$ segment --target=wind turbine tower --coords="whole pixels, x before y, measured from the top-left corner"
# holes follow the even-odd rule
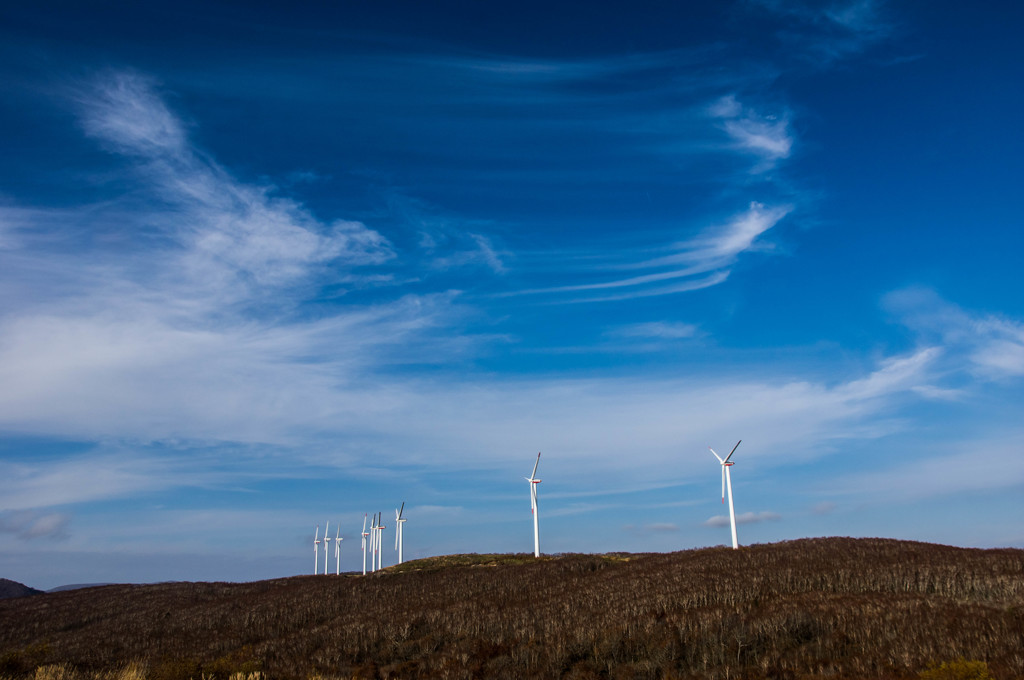
[[[382,555],[383,551],[382,546],[382,534],[386,526],[382,524],[383,513],[381,512],[379,515],[377,530],[377,544],[378,548],[377,557],[377,569],[382,569]]]
[[[371,521],[369,537],[370,546],[369,550],[370,554],[370,571],[373,572],[376,570],[376,556],[377,548],[376,544],[377,538],[377,516],[376,512]]]
[[[337,530],[336,528],[335,546],[336,568],[336,575],[340,575],[340,565],[341,545],[341,541],[344,539],[340,537],[340,521]]]
[[[363,561],[363,566],[362,573],[365,577],[366,573],[367,542],[369,534],[366,529],[367,518],[367,514],[364,512],[364,521],[361,536],[361,545]]]
[[[314,541],[314,558],[315,556],[314,570],[313,574],[316,575],[318,572],[318,557],[320,541],[319,538],[319,527],[317,524],[316,531]]]
[[[713,449],[709,448],[715,457],[720,462],[722,471],[722,501],[725,502],[726,490],[728,491],[728,497],[730,516],[732,543],[733,549],[738,549],[738,543],[735,514],[731,482],[730,467],[735,464],[729,461],[742,440],[740,439],[726,458],[722,459]]]
[[[329,520],[325,527],[325,535],[323,540],[325,559],[324,575],[328,574],[329,543],[330,539],[328,535],[329,529]]]
[[[534,535],[534,549],[535,557],[539,558],[540,554],[539,545],[539,515],[537,491],[537,486],[542,480],[536,478],[536,474],[541,454],[539,451],[536,462],[530,477],[525,478],[530,484],[531,506],[531,511],[533,515]]]
[[[396,510],[396,529],[395,546],[398,553],[398,564],[403,564],[403,549],[404,545],[403,538],[403,525],[407,520],[402,516],[404,511],[404,502],[403,502],[400,509]]]

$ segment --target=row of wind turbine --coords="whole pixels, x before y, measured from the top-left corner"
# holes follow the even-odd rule
[[[724,459],[709,447],[710,451],[720,463],[722,474],[722,499],[723,505],[728,494],[732,545],[735,550],[739,548],[736,524],[736,520],[731,481],[731,474],[730,469],[734,464],[731,459],[742,440],[741,439]],[[530,485],[531,510],[533,521],[534,545],[534,556],[540,558],[539,527],[538,485],[542,480],[536,477],[540,459],[541,453],[539,452],[533,469],[530,476],[525,478]]]
[[[365,514],[361,533],[362,567],[362,574],[367,575],[366,557],[370,555],[370,571],[375,571],[382,568],[382,531],[387,528],[382,523],[382,513],[375,513],[367,532],[367,514]],[[722,503],[728,495],[732,544],[733,549],[739,549],[730,469],[734,464],[731,459],[742,440],[741,439],[724,459],[709,446],[710,451],[720,463],[722,474]],[[539,452],[530,476],[524,478],[529,484],[534,543],[534,556],[540,558],[538,486],[542,480],[536,477],[541,455]],[[404,563],[404,544],[403,527],[405,522],[404,503],[395,512],[395,549],[398,554],[398,564]],[[319,537],[319,525],[317,525],[314,540],[314,574],[318,573]],[[336,573],[340,573],[340,528],[334,537],[335,545]],[[328,535],[329,522],[323,540],[325,558],[324,563],[324,575],[328,573],[328,544],[331,539]]]
[[[362,575],[367,575],[367,557],[370,558],[369,572],[373,572],[382,569],[383,549],[382,537],[383,531],[387,528],[382,522],[383,513],[375,513],[371,520],[365,512],[361,533]],[[404,501],[399,508],[395,510],[396,520],[396,530],[395,549],[398,554],[398,564],[404,563],[404,535],[403,526],[407,520],[404,516]],[[340,555],[336,536],[336,569],[340,574]],[[314,539],[314,551],[320,543],[318,537],[319,526]],[[317,573],[317,562],[313,573]],[[368,518],[371,524],[367,528]],[[325,574],[326,572],[326,556],[325,558]]]
[[[336,536],[333,539],[329,537],[329,521],[325,527],[324,539],[319,539],[319,525],[316,526],[315,535],[313,544],[314,548],[314,575],[319,574],[319,548],[322,543],[324,547],[324,575],[328,575],[329,561],[329,542],[334,539],[335,545],[336,574],[340,574],[341,541],[345,539],[340,536],[340,524],[336,532]]]

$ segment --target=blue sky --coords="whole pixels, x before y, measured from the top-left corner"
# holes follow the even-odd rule
[[[738,2],[597,4],[332,3],[290,8],[250,3],[39,4],[0,9],[0,385],[0,575],[41,588],[76,582],[257,579],[309,572],[313,527],[341,525],[344,569],[358,569],[362,515],[406,505],[406,556],[533,549],[527,475],[539,450],[542,551],[665,551],[728,543],[718,465],[706,448],[728,449],[741,438],[733,472],[741,544],[828,535],[883,536],[970,546],[1024,546],[1024,311],[1020,190],[1023,177],[1021,7],[932,2],[743,0]],[[388,526],[384,563],[395,560]]]

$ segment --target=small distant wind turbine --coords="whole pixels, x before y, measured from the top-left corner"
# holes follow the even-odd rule
[[[340,535],[340,522],[338,528],[336,529],[335,546],[336,568],[336,575],[340,575],[340,566],[341,546],[341,542],[343,539]]]
[[[377,564],[380,550],[380,536],[381,520],[380,513],[375,513],[373,524],[371,528],[371,542],[372,546],[371,563],[371,571],[375,572],[378,568]]]
[[[382,570],[382,556],[383,552],[382,545],[382,538],[383,530],[387,528],[382,523],[383,512],[380,512],[377,527],[377,543],[378,549],[377,558],[378,564],[377,568]]]
[[[319,538],[319,527],[317,524],[314,542],[314,558],[315,556],[314,570],[313,574],[316,575],[318,572],[318,557],[320,541]]]
[[[325,527],[325,535],[323,540],[325,559],[324,575],[328,574],[329,543],[330,539],[328,535],[329,529],[329,520]]]
[[[369,534],[366,530],[367,514],[364,512],[364,521],[361,536],[361,547],[363,555],[363,568],[362,573],[365,577],[366,573],[367,542]]]
[[[735,463],[729,462],[733,454],[738,447],[742,440],[740,439],[726,458],[722,459],[714,450],[709,447],[709,449],[720,463],[722,470],[722,502],[725,503],[726,491],[728,489],[728,495],[732,541],[732,545],[734,549],[738,549],[738,544],[735,513],[731,483],[731,477],[729,468]]]
[[[371,519],[369,530],[369,548],[368,550],[370,558],[370,572],[375,571],[376,561],[376,534],[377,516],[376,512]]]
[[[541,454],[539,451],[536,462],[530,477],[525,478],[530,484],[531,506],[531,511],[533,515],[534,535],[534,549],[535,557],[539,558],[540,554],[539,545],[539,514],[537,492],[537,486],[542,480],[536,478],[536,474]]]
[[[403,540],[403,525],[407,520],[403,518],[404,502],[403,502],[400,509],[396,510],[396,527],[395,548],[398,553],[398,564],[403,564],[403,549],[404,545]]]

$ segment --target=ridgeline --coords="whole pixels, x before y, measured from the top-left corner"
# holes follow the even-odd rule
[[[147,680],[183,680],[257,673],[273,680],[323,678],[915,678],[937,664],[961,659],[984,663],[994,678],[1024,678],[1024,549],[976,550],[894,540],[827,538],[730,549],[712,548],[665,554],[566,555],[534,559],[525,555],[461,555],[414,561],[367,576],[305,576],[249,583],[178,583],[106,586],[0,601],[0,678],[32,677],[41,666],[60,664],[68,677],[96,677],[133,663]]]

